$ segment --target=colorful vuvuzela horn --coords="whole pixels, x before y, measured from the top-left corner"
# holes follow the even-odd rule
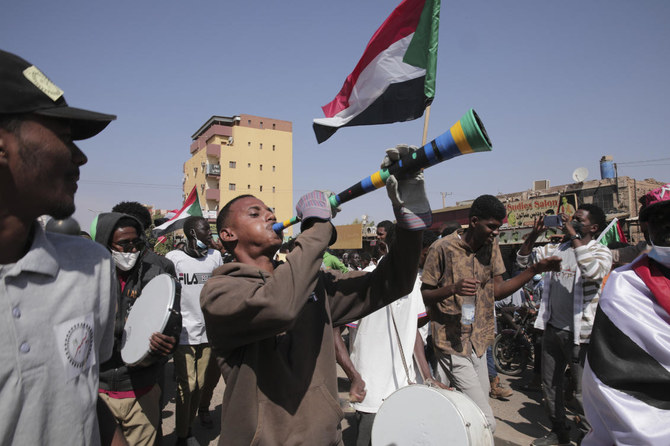
[[[478,152],[490,151],[492,146],[483,124],[474,110],[470,109],[467,113],[446,132],[411,154],[402,158],[392,165],[380,170],[338,194],[328,197],[333,208],[383,186],[390,175],[405,174],[429,167],[460,155]],[[297,216],[290,219],[273,224],[273,229],[277,232],[300,221]]]

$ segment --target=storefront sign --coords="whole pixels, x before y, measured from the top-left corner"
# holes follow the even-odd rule
[[[507,216],[506,223],[508,228],[528,227],[532,227],[536,218],[549,214],[557,214],[564,213],[572,215],[576,212],[576,194],[569,194],[567,195],[561,195],[538,197],[521,201],[514,201],[506,203]]]

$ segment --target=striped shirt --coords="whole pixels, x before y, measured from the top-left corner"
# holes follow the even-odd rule
[[[573,249],[577,262],[577,269],[575,273],[575,279],[573,301],[573,326],[574,344],[588,343],[591,333],[596,310],[601,292],[601,283],[612,267],[612,257],[609,248],[592,239],[587,245],[573,248],[570,241],[560,245],[550,244],[534,248],[530,255],[524,256],[517,254],[517,263],[524,268],[547,257],[554,256],[559,250]],[[544,275],[544,288],[546,292],[542,299],[538,316],[534,327],[543,330],[551,316],[551,294],[552,284],[563,272],[551,272]]]

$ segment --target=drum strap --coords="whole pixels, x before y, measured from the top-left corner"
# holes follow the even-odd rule
[[[409,374],[409,370],[406,362],[404,352],[398,330],[396,322],[392,308],[392,306],[388,306],[391,316],[394,328],[396,335],[402,361],[405,371],[408,385],[416,384],[410,378]],[[419,372],[421,375],[423,381],[425,382],[426,378],[423,374],[420,367],[418,367]]]

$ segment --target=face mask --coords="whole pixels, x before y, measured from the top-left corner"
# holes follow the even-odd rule
[[[205,244],[200,240],[196,238],[196,244],[199,249],[203,250],[207,249],[207,245]]]
[[[571,225],[572,225],[576,232],[582,235],[582,230],[584,225],[579,221],[575,220],[571,221]]]
[[[117,268],[122,271],[127,271],[133,268],[140,254],[139,252],[131,253],[125,253],[112,250],[112,257]]]
[[[652,243],[652,248],[648,254],[649,257],[655,260],[665,266],[670,268],[670,247],[661,246],[657,246]]]

